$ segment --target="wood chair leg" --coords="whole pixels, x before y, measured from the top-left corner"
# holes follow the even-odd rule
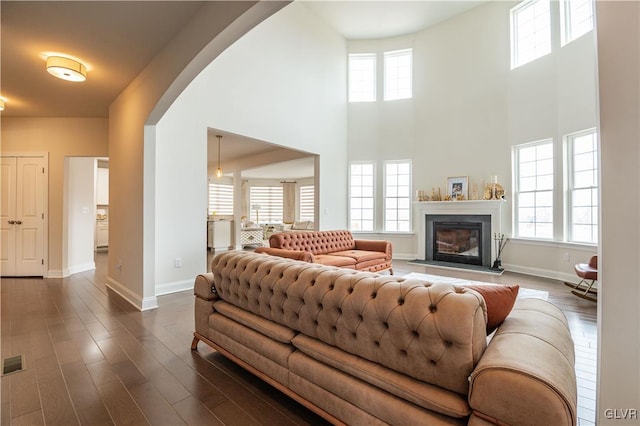
[[[592,296],[593,293],[593,295],[597,295],[597,290],[592,288],[596,281],[597,280],[592,280],[584,290],[580,289],[580,291],[576,290],[572,290],[572,292],[571,293],[575,295],[584,299],[589,300],[593,302],[597,302],[597,297]]]
[[[191,344],[191,350],[197,350],[197,345],[200,340],[195,334]]]

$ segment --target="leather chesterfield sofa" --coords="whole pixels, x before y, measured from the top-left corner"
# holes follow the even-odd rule
[[[264,253],[309,262],[351,269],[373,272],[378,272],[388,270],[393,274],[392,265],[392,245],[389,241],[381,240],[356,240],[349,230],[336,230],[334,231],[305,231],[278,233],[272,234],[269,239],[269,248],[261,247],[256,249],[256,253]]]
[[[195,282],[195,329],[192,350],[202,341],[334,424],[367,425],[387,424],[406,425],[468,424],[473,425],[576,425],[576,381],[574,369],[574,348],[565,317],[557,307],[541,299],[521,299],[490,339],[486,334],[486,305],[481,294],[469,288],[344,269],[245,252],[233,251],[219,254],[212,261],[212,272],[197,276]]]

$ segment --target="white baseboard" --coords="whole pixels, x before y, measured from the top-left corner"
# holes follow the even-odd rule
[[[524,274],[529,275],[556,280],[569,282],[573,282],[577,283],[579,280],[575,274],[566,273],[538,268],[530,267],[508,264],[501,264],[505,270],[511,272]]]
[[[192,290],[194,286],[194,282],[195,278],[194,279],[178,281],[174,282],[167,283],[163,283],[156,286],[156,296],[159,296],[178,292],[188,290]]]
[[[393,255],[393,259],[404,260],[414,260],[416,259],[418,255],[414,253],[408,253],[410,254],[402,253],[394,253]]]
[[[157,299],[155,296],[149,297],[143,299],[122,284],[110,277],[107,277],[106,286],[115,292],[137,309],[141,311],[151,310],[152,309],[158,308]]]
[[[45,275],[44,278],[48,278],[52,279],[59,278],[63,278],[65,277],[62,270],[48,270]]]
[[[95,270],[95,262],[91,262],[86,264],[81,265],[77,265],[71,266],[63,270],[63,277],[67,277],[74,274],[91,270]]]

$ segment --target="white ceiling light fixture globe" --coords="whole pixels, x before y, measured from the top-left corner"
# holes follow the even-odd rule
[[[82,82],[86,80],[87,76],[87,70],[85,65],[73,59],[57,56],[49,56],[47,59],[47,70],[51,75],[64,80],[75,82]]]

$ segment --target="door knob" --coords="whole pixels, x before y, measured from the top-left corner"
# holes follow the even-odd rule
[[[16,219],[15,224],[19,225],[23,223],[21,222],[23,221],[17,220]]]
[[[9,220],[8,223],[8,224],[12,225],[16,223],[17,222],[13,220]]]

